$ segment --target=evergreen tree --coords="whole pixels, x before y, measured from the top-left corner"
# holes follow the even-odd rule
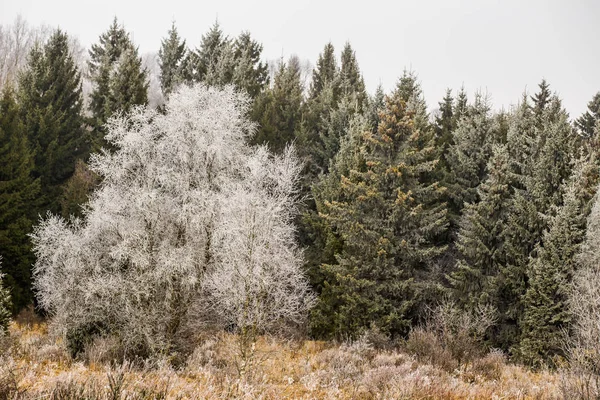
[[[451,89],[447,89],[445,97],[439,104],[439,113],[435,119],[436,146],[440,154],[441,167],[446,170],[448,169],[447,153],[449,148],[453,142],[453,133],[456,128],[456,119],[454,113],[454,100]]]
[[[331,84],[338,80],[339,72],[335,56],[335,49],[331,42],[325,45],[323,51],[319,55],[315,68],[312,73],[312,79],[309,91],[308,100],[313,100],[318,97],[326,86]],[[334,98],[337,98],[337,90],[334,94]]]
[[[20,76],[18,98],[24,127],[34,154],[34,177],[40,178],[42,191],[40,205],[42,214],[48,209],[54,212],[58,211],[61,186],[73,174],[76,158],[87,158],[89,143],[82,115],[82,99],[81,76],[69,51],[68,36],[58,29],[50,38],[43,48],[34,48],[31,52],[27,68]]]
[[[575,256],[578,252],[585,235],[586,218],[589,212],[592,198],[598,182],[598,171],[594,160],[582,160],[575,170],[566,190],[564,203],[550,222],[549,226],[536,250],[537,256],[531,259],[527,273],[529,285],[524,298],[524,312],[521,324],[523,335],[519,349],[520,358],[527,363],[538,366],[551,361],[554,356],[563,355],[564,330],[569,327],[571,320],[567,304],[572,277],[577,267]]]
[[[174,22],[173,21],[171,28],[168,32],[167,37],[161,41],[161,47],[158,54],[159,60],[159,64],[161,69],[160,82],[162,91],[165,96],[169,95],[177,85],[181,83],[183,79],[183,62],[185,58],[187,50],[185,41],[180,38]]]
[[[11,311],[15,313],[32,302],[33,298],[31,290],[31,273],[30,269],[33,261],[30,242],[27,236],[31,231],[32,221],[35,215],[40,188],[39,180],[32,177],[34,169],[34,162],[28,142],[26,133],[19,117],[19,112],[12,90],[6,87],[0,100],[0,252],[4,257],[3,263],[4,283],[11,290],[13,302]],[[0,287],[0,303],[6,294]]]
[[[355,53],[348,41],[342,51],[341,58],[340,81],[340,89],[341,95],[352,99],[355,108],[361,112],[367,104],[366,104],[368,97],[367,95],[363,78],[359,68]]]
[[[414,114],[414,117],[416,128],[422,131],[425,131],[429,129],[429,116],[427,112],[427,105],[416,73],[410,71],[404,70],[403,75],[399,80],[396,89],[397,94],[406,102],[408,111]]]
[[[314,314],[312,329],[321,336],[353,336],[374,325],[391,334],[405,334],[413,321],[417,318],[418,310],[429,291],[427,283],[433,262],[445,249],[436,242],[447,226],[445,205],[436,202],[443,190],[437,183],[423,184],[420,179],[421,175],[434,169],[436,162],[430,160],[434,149],[431,142],[423,147],[419,132],[413,125],[414,114],[407,110],[406,102],[396,94],[387,100],[377,131],[364,131],[360,148],[347,153],[358,154],[359,163],[334,183],[340,188],[337,200],[324,197],[319,200],[323,218],[341,242],[335,257],[336,263],[322,265],[325,280],[319,304]]]
[[[457,126],[460,120],[467,115],[468,109],[468,101],[467,94],[463,86],[458,93],[454,109],[454,125]]]
[[[590,138],[594,137],[596,124],[600,121],[600,92],[597,92],[588,104],[588,110],[583,113],[575,122],[576,127],[578,128],[581,135],[586,138]]]
[[[224,75],[224,71],[219,71],[219,64],[222,57],[224,49],[232,50],[230,40],[222,31],[217,21],[215,22],[208,32],[202,36],[200,46],[194,51],[190,52],[186,58],[186,71],[185,76],[188,83],[199,82],[205,82],[208,80],[215,80],[218,75]],[[233,68],[229,72],[231,77],[233,73]]]
[[[275,76],[273,87],[264,92],[257,98],[252,111],[252,119],[258,122],[259,128],[251,141],[256,144],[267,144],[272,151],[280,152],[293,141],[300,126],[302,116],[301,112],[303,100],[303,88],[300,78],[300,67],[299,60],[295,57],[291,57],[287,64],[282,62]]]
[[[496,145],[493,150],[493,154],[488,164],[489,175],[478,189],[480,201],[466,205],[461,218],[457,247],[460,256],[455,270],[449,278],[455,293],[455,297],[459,304],[468,309],[474,309],[478,306],[487,305],[495,306],[496,295],[494,282],[500,273],[502,262],[502,239],[512,194],[512,178],[510,158],[506,146]]]
[[[486,98],[478,94],[473,105],[469,106],[467,115],[460,118],[456,129],[453,133],[452,144],[447,151],[447,159],[449,170],[446,180],[450,202],[451,214],[456,217],[467,203],[474,203],[478,201],[477,188],[486,177],[487,171],[487,163],[491,154],[491,140],[493,127],[492,118],[490,114],[490,107]]]
[[[538,124],[541,124],[542,117],[545,110],[550,101],[552,93],[550,91],[550,86],[544,78],[539,85],[539,92],[533,95],[530,99],[534,102],[532,107],[535,118]]]
[[[91,96],[90,108],[92,113],[92,125],[94,129],[94,149],[108,145],[104,139],[104,126],[110,117],[117,112],[128,111],[133,105],[146,105],[147,99],[148,81],[147,77],[148,73],[146,69],[142,67],[142,62],[137,50],[123,26],[119,26],[116,17],[108,30],[99,37],[99,43],[91,45],[89,67],[92,82],[94,86]]]
[[[253,40],[249,32],[243,32],[234,40],[233,48],[235,63],[235,70],[233,74],[233,82],[236,87],[244,91],[253,99],[257,97],[268,85],[269,81],[268,74],[268,65],[262,62],[260,58],[263,49],[263,45]]]

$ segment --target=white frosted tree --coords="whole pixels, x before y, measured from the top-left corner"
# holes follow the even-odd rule
[[[591,399],[600,397],[600,253],[600,198],[597,193],[595,201],[588,219],[586,236],[579,255],[579,269],[575,272],[569,294],[569,309],[572,320],[572,335],[567,347],[571,371],[568,390],[579,398]]]
[[[40,223],[33,236],[37,260],[34,269],[35,284],[41,306],[53,314],[59,326],[64,328],[73,354],[78,352],[87,338],[96,334],[117,336],[127,352],[140,355],[162,354],[187,348],[189,335],[208,323],[261,333],[302,321],[312,298],[301,268],[301,256],[294,243],[292,219],[295,201],[295,185],[299,168],[290,150],[280,157],[271,156],[264,147],[249,147],[246,140],[255,127],[245,119],[249,100],[230,88],[218,89],[199,86],[182,88],[170,96],[164,115],[147,108],[137,108],[127,116],[112,119],[108,126],[108,139],[117,150],[92,157],[91,168],[102,177],[103,181],[88,203],[82,220],[65,221],[53,215]]]
[[[3,281],[4,275],[0,270],[0,337],[6,334],[11,317],[10,308],[10,293],[8,289],[4,287]],[[0,266],[1,268],[2,258],[0,255]]]

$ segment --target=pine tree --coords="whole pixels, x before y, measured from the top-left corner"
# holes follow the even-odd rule
[[[446,171],[448,167],[447,154],[449,148],[453,142],[453,133],[456,128],[456,119],[454,113],[454,100],[451,89],[447,89],[445,97],[439,104],[439,114],[436,116],[435,123],[436,146],[440,154],[441,169],[442,167]]]
[[[199,82],[205,82],[208,80],[215,80],[218,75],[224,73],[219,71],[219,63],[223,55],[223,50],[231,46],[230,40],[222,31],[217,21],[215,22],[208,32],[202,36],[200,46],[194,51],[190,52],[186,58],[186,79],[188,83]],[[230,70],[231,76],[234,70]]]
[[[30,243],[27,235],[31,232],[32,220],[35,216],[40,188],[39,180],[32,177],[34,169],[34,162],[28,142],[26,133],[20,120],[18,108],[12,91],[8,86],[4,91],[0,100],[0,252],[4,257],[3,263],[4,283],[11,289],[13,302],[11,311],[15,313],[33,301],[33,295],[31,291],[31,273],[30,269],[33,262]],[[5,295],[0,288],[0,298]]]
[[[338,80],[339,72],[335,56],[335,49],[331,42],[325,45],[323,50],[319,55],[315,68],[312,73],[312,79],[309,91],[308,100],[313,100],[319,96],[326,86],[331,84]],[[339,89],[334,92],[334,98],[337,98]]]
[[[533,95],[530,99],[534,102],[532,107],[535,118],[538,124],[541,124],[543,114],[550,101],[552,93],[550,91],[550,86],[544,78],[539,85],[539,92]]]
[[[415,124],[416,128],[424,132],[430,128],[429,123],[429,116],[427,112],[427,106],[418,77],[415,72],[405,70],[396,87],[396,91],[401,98],[406,102],[407,108],[414,116]]]
[[[168,32],[167,37],[161,41],[161,47],[158,54],[161,71],[160,80],[163,95],[168,96],[173,90],[177,86],[183,81],[183,62],[185,58],[187,50],[185,41],[180,38],[174,22],[173,21],[171,28]]]
[[[376,133],[368,130],[363,133],[361,148],[348,153],[359,153],[361,162],[335,182],[339,192],[336,199],[325,198],[320,199],[323,218],[341,240],[341,245],[335,255],[336,263],[322,265],[325,280],[319,304],[315,312],[313,329],[323,336],[353,336],[374,325],[391,334],[404,334],[417,316],[417,311],[428,294],[427,278],[431,270],[432,261],[445,249],[437,244],[437,239],[446,229],[446,211],[444,205],[435,202],[443,191],[437,183],[423,184],[420,180],[421,175],[434,169],[436,162],[430,158],[435,149],[430,142],[423,147],[419,131],[413,128],[414,115],[408,111],[404,100],[396,94],[388,99]]]
[[[235,63],[235,68],[232,80],[234,85],[245,92],[254,100],[269,84],[268,69],[268,65],[262,62],[260,58],[263,50],[263,45],[252,39],[250,32],[243,32],[234,40],[233,48]]]
[[[466,205],[460,221],[457,246],[459,257],[456,268],[449,278],[455,293],[455,297],[459,304],[468,309],[474,309],[478,306],[489,305],[496,306],[495,282],[500,272],[502,263],[502,239],[512,195],[512,175],[509,154],[505,146],[496,145],[493,150],[493,154],[488,164],[489,175],[478,189],[480,201]]]
[[[89,147],[88,135],[85,129],[82,114],[82,99],[81,76],[69,51],[68,35],[57,29],[43,48],[36,48],[32,50],[27,68],[20,76],[18,98],[22,121],[34,154],[34,177],[40,178],[42,198],[40,202],[41,212],[48,210],[55,212],[59,211],[59,199],[62,185],[73,174],[76,158],[87,158]]]
[[[4,278],[5,276],[2,272],[1,266],[2,264],[2,257],[0,257],[0,338],[6,334],[11,317],[11,298],[10,293],[8,289],[4,287]]]
[[[477,188],[486,177],[487,173],[487,163],[491,154],[491,140],[493,127],[489,104],[486,98],[478,94],[473,105],[469,107],[466,116],[461,117],[453,134],[452,143],[447,152],[447,159],[449,170],[446,180],[452,215],[457,216],[467,203],[474,203],[478,201]]]
[[[300,67],[299,60],[295,57],[291,57],[288,63],[281,63],[274,79],[274,86],[264,92],[257,98],[252,111],[252,119],[258,122],[259,128],[251,141],[256,144],[267,144],[272,151],[280,152],[293,141],[300,126],[301,120],[301,112],[303,100],[303,88],[300,78]]]
[[[572,277],[577,268],[576,258],[585,235],[586,220],[598,181],[598,171],[594,160],[585,159],[580,161],[566,189],[564,202],[550,222],[541,242],[536,249],[537,256],[531,259],[527,273],[529,285],[524,298],[524,312],[521,324],[523,332],[518,354],[522,360],[532,365],[539,366],[552,361],[553,357],[563,355],[564,330],[570,327],[571,318],[567,304]]]
[[[113,114],[116,112],[127,113],[131,111],[133,107],[147,104],[148,100],[148,88],[147,71],[142,65],[142,59],[139,57],[136,49],[131,48],[124,51],[115,66],[115,73],[110,82],[110,92],[108,104],[110,109],[113,110]]]
[[[94,128],[93,143],[95,150],[108,144],[104,139],[105,125],[109,118],[118,112],[128,111],[133,105],[143,105],[147,104],[148,74],[146,69],[142,67],[142,62],[137,50],[123,26],[119,26],[116,16],[109,29],[99,37],[99,43],[91,45],[89,67],[92,82],[94,86],[91,96],[90,108],[93,116],[91,124]]]
[[[357,110],[361,113],[366,104],[368,98],[363,78],[359,68],[355,53],[348,41],[344,47],[341,56],[340,83],[340,89],[341,95],[351,98]]]
[[[458,93],[455,103],[454,110],[454,125],[457,126],[460,120],[467,115],[468,111],[468,101],[467,94],[463,86]]]
[[[596,125],[600,119],[600,92],[597,92],[588,104],[588,110],[583,113],[575,122],[575,126],[578,128],[581,135],[586,138],[591,138],[595,136],[595,129]]]

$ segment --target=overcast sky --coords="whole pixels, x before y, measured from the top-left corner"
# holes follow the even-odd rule
[[[515,103],[525,89],[533,93],[544,76],[562,98],[572,117],[584,111],[587,103],[600,88],[600,0],[572,0],[568,1],[514,0],[492,1],[475,0],[453,1],[448,0],[378,1],[266,1],[224,0],[217,1],[151,0],[142,1],[110,0],[95,1],[67,0],[0,0],[0,24],[10,24],[19,13],[32,25],[47,24],[60,27],[79,38],[84,46],[89,47],[110,24],[115,15],[133,35],[142,52],[157,51],[173,20],[190,46],[197,47],[202,35],[217,18],[226,34],[234,35],[248,29],[264,46],[264,58],[270,60],[295,54],[314,63],[324,44],[331,40],[339,54],[346,41],[350,41],[355,51],[369,91],[373,92],[380,82],[388,92],[393,87],[405,67],[417,72],[430,108],[436,108],[447,87],[456,89],[463,85],[471,95],[477,89],[490,93],[495,109]]]

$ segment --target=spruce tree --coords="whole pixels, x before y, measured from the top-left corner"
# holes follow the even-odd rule
[[[253,100],[267,87],[269,82],[268,71],[268,64],[261,62],[261,57],[263,46],[252,38],[249,32],[242,32],[235,40],[233,44],[233,56],[235,60],[235,68],[232,79],[234,85],[239,89],[247,93]]]
[[[468,99],[467,94],[463,86],[459,91],[455,102],[454,111],[454,125],[457,126],[460,120],[467,115],[468,111]]]
[[[35,217],[40,189],[39,179],[33,179],[34,161],[25,130],[19,116],[19,110],[10,87],[6,87],[0,100],[0,252],[4,257],[3,263],[4,283],[11,290],[13,302],[11,311],[15,313],[32,302],[33,298],[31,290],[31,266],[34,260],[31,251],[31,245],[27,235],[31,232],[32,221]],[[0,298],[5,294],[0,289]]]
[[[185,41],[180,38],[174,22],[173,21],[171,28],[168,32],[167,37],[161,41],[161,47],[158,54],[161,72],[160,79],[161,89],[165,97],[169,95],[177,85],[183,81],[183,62],[185,58],[187,50]]]
[[[396,91],[401,98],[406,102],[408,111],[414,114],[414,119],[416,128],[422,131],[426,131],[430,128],[429,123],[429,115],[427,112],[427,106],[417,74],[415,72],[405,70],[396,87]]]
[[[467,203],[474,203],[478,201],[477,187],[485,180],[487,173],[487,163],[491,154],[491,140],[493,127],[492,118],[490,114],[490,106],[486,98],[478,94],[473,105],[468,107],[466,116],[461,117],[453,134],[452,143],[447,152],[447,162],[450,169],[445,182],[448,188],[449,203],[452,216],[456,217]]]
[[[533,104],[532,108],[533,110],[534,116],[538,124],[541,124],[543,114],[546,108],[549,103],[552,94],[550,90],[550,86],[546,80],[543,78],[539,85],[539,91],[531,97]]]
[[[208,80],[215,80],[219,74],[224,75],[219,69],[219,63],[223,55],[224,50],[231,46],[230,40],[222,31],[217,20],[208,32],[202,36],[200,46],[195,51],[191,51],[186,58],[186,68],[185,77],[188,83],[199,82],[205,82]],[[233,69],[228,72],[233,75]]]
[[[76,159],[88,157],[89,141],[82,114],[82,99],[81,76],[69,51],[69,43],[67,35],[58,29],[53,34],[43,48],[37,47],[32,50],[26,70],[20,75],[18,98],[23,123],[34,155],[34,177],[40,178],[41,190],[40,212],[45,214],[46,210],[59,211],[59,202],[61,187],[73,173]]]
[[[314,330],[323,336],[353,336],[374,325],[391,334],[405,334],[417,316],[429,289],[427,283],[433,262],[445,249],[436,242],[446,228],[446,210],[444,205],[436,202],[443,190],[437,183],[423,184],[420,179],[421,175],[434,169],[436,162],[430,159],[435,150],[431,142],[423,146],[419,131],[413,127],[414,114],[408,111],[405,101],[396,93],[386,103],[377,131],[367,130],[363,133],[359,149],[351,151],[360,162],[336,180],[339,192],[337,199],[323,198],[319,200],[323,218],[341,242],[335,255],[336,263],[322,265],[325,280],[319,304],[315,309]]]
[[[148,74],[146,69],[142,67],[142,61],[138,54],[138,50],[134,45],[124,27],[119,25],[116,17],[108,30],[99,37],[99,43],[91,45],[89,67],[92,82],[94,86],[91,96],[90,108],[92,115],[91,124],[94,128],[93,143],[95,150],[108,144],[104,139],[105,125],[109,118],[118,112],[128,111],[133,105],[143,105],[147,104]]]
[[[446,171],[448,167],[447,154],[449,148],[453,142],[453,133],[456,128],[456,119],[454,113],[454,100],[451,89],[447,89],[444,98],[439,104],[439,113],[435,119],[435,124],[434,128],[436,137],[436,146],[440,154],[441,167]]]
[[[455,293],[455,298],[465,309],[474,309],[478,306],[489,305],[496,306],[496,296],[494,283],[500,272],[502,264],[502,239],[512,195],[512,178],[510,157],[505,145],[496,145],[493,149],[493,154],[488,164],[489,176],[478,188],[480,201],[466,205],[461,218],[457,246],[459,257],[456,268],[449,278]]]
[[[275,76],[273,87],[264,92],[257,98],[252,111],[252,119],[258,121],[259,127],[251,142],[258,144],[267,144],[273,152],[282,152],[285,147],[293,141],[300,126],[302,116],[301,112],[303,100],[303,86],[300,79],[300,67],[299,60],[295,57],[291,57],[288,63],[281,63]]]
[[[588,110],[583,113],[575,122],[576,127],[578,128],[581,135],[586,138],[591,138],[595,136],[595,127],[599,120],[600,122],[600,92],[597,92],[588,104]]]
[[[331,42],[325,45],[323,50],[319,55],[315,68],[312,73],[312,79],[309,91],[308,100],[313,100],[318,97],[326,86],[331,84],[339,78],[339,71],[335,56],[335,49]],[[337,91],[333,95],[338,95]]]
[[[521,360],[537,367],[550,362],[557,356],[564,355],[563,350],[564,330],[569,328],[571,319],[567,303],[573,275],[577,268],[576,258],[585,235],[586,220],[598,181],[598,171],[594,160],[585,159],[580,161],[565,191],[564,202],[550,222],[541,242],[536,249],[536,257],[531,259],[527,273],[529,286],[524,297],[524,311],[521,323],[522,337],[518,352]]]
[[[340,82],[340,89],[341,95],[351,98],[356,108],[361,112],[366,105],[368,99],[363,78],[361,74],[355,52],[348,41],[345,45],[341,55]]]

